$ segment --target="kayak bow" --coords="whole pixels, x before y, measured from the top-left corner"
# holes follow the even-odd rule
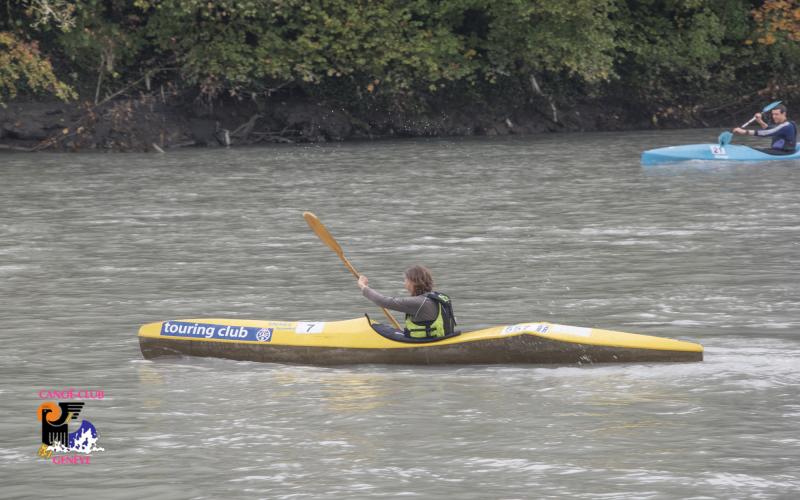
[[[364,317],[351,320],[324,322],[299,322],[220,319],[190,319],[159,322],[143,325],[139,331],[140,348],[145,358],[186,355],[251,361],[318,365],[334,365],[372,363],[383,364],[504,364],[509,363],[559,364],[625,362],[672,362],[703,361],[703,346],[694,343],[664,338],[590,328],[584,328],[543,322],[496,326],[429,342],[409,342],[390,326],[378,324]]]

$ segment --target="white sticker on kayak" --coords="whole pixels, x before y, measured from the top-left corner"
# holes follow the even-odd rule
[[[578,336],[583,337],[591,337],[591,328],[578,327],[566,325],[559,325],[555,324],[557,325],[552,325],[552,328],[555,333],[562,334]]]
[[[298,322],[294,333],[303,334],[309,334],[322,333],[325,322]]]
[[[725,148],[721,146],[717,145],[709,145],[712,154],[716,156],[725,155],[727,155]]]
[[[526,331],[534,332],[543,334],[548,332],[549,328],[548,325],[540,323],[529,323],[525,324],[519,324],[507,326],[500,332],[503,334],[511,334],[520,333]]]
[[[270,321],[269,323],[270,327],[277,329],[286,330],[290,330],[294,327],[294,323],[286,321]]]

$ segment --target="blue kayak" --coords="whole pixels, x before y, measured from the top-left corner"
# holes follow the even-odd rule
[[[693,144],[660,148],[644,151],[641,157],[642,166],[649,166],[675,162],[694,160],[707,161],[742,161],[757,162],[771,160],[800,160],[800,148],[791,154],[771,154],[748,146],[729,144],[722,146],[718,144]]]

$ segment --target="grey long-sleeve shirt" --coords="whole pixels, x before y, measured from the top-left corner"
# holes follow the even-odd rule
[[[425,295],[398,298],[386,296],[367,286],[363,288],[362,294],[371,301],[381,307],[400,312],[411,314],[413,321],[418,322],[431,321],[435,319],[438,313],[438,308],[436,302],[430,299]]]

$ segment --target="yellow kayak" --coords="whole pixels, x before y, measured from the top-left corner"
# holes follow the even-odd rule
[[[364,318],[324,322],[301,322],[225,319],[187,319],[148,323],[139,329],[140,348],[145,358],[187,355],[264,362],[321,365],[364,364],[510,364],[517,363],[540,364],[560,364],[626,362],[674,362],[703,361],[703,347],[699,344],[671,339],[592,328],[586,328],[542,322],[498,326],[463,333],[437,340],[410,339],[391,327]]]

